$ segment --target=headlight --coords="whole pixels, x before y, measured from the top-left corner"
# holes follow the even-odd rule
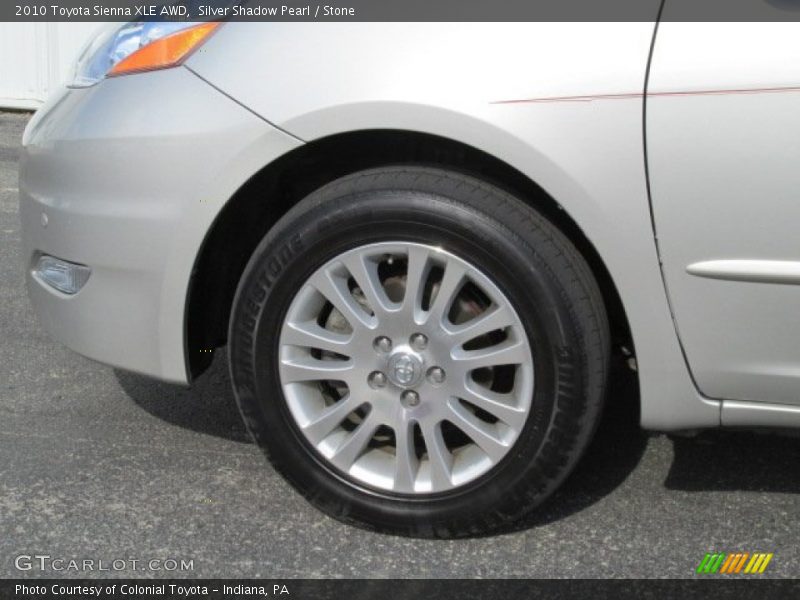
[[[86,46],[77,61],[73,78],[69,85],[73,87],[89,87],[105,77],[172,67],[181,64],[192,52],[198,48],[220,24],[215,22],[131,22],[121,26],[117,24],[103,30]]]

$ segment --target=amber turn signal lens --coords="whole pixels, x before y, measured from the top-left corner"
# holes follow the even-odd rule
[[[119,62],[109,71],[108,76],[114,76],[137,72],[161,69],[177,66],[220,25],[216,21],[197,25],[177,32],[156,40],[131,54]]]

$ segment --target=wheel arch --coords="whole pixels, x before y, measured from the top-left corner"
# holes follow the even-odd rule
[[[540,211],[568,237],[587,261],[600,287],[609,317],[614,345],[632,347],[632,339],[627,317],[618,290],[600,254],[578,224],[557,201],[532,179],[506,162],[473,146],[448,138],[416,131],[392,129],[373,129],[340,133],[317,139],[295,149],[264,167],[241,186],[220,211],[206,235],[195,260],[186,300],[184,337],[187,372],[193,380],[209,366],[213,355],[209,350],[225,344],[233,297],[242,272],[258,242],[288,210],[314,189],[345,175],[368,168],[400,164],[437,166],[475,176],[506,190]]]

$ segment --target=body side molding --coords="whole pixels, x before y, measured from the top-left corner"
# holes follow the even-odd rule
[[[788,284],[800,284],[800,261],[766,260],[712,260],[699,262],[688,265],[686,269],[689,274],[705,278],[722,280],[761,283]]]

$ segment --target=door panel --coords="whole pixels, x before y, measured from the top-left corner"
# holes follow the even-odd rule
[[[685,354],[698,387],[708,397],[800,404],[800,113],[800,23],[688,23],[666,22],[660,24],[651,66],[646,117],[648,161],[655,225],[667,288]]]

